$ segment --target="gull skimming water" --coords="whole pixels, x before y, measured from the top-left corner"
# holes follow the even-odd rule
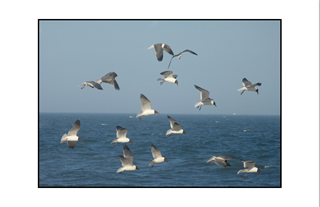
[[[153,160],[149,165],[149,166],[152,165],[152,167],[153,167],[155,163],[160,163],[165,161],[168,162],[166,158],[162,156],[160,150],[158,149],[152,144],[151,147],[152,155],[154,159]]]
[[[184,133],[186,136],[186,134],[185,130],[181,129],[181,125],[176,121],[169,116],[167,116],[169,121],[170,121],[170,125],[171,129],[169,129],[166,133],[166,135],[169,135],[170,133],[170,138],[171,138],[173,134],[180,134]]]
[[[120,155],[119,157],[123,167],[119,168],[117,171],[117,173],[123,173],[121,172],[126,171],[141,170],[135,165],[133,165],[133,155],[131,151],[127,145],[124,145],[123,148],[123,152],[124,156]]]
[[[229,155],[217,155],[219,156],[214,156],[210,158],[207,162],[207,163],[211,161],[212,161],[211,166],[214,164],[212,163],[214,163],[222,167],[231,166],[228,162],[227,160],[229,159],[233,159],[233,157]]]
[[[121,126],[117,126],[116,128],[117,134],[116,132],[117,136],[117,139],[116,139],[111,142],[112,143],[110,144],[115,143],[114,147],[117,143],[125,143],[129,142],[133,144],[134,144],[132,140],[126,137],[126,135],[128,131],[126,128],[122,128]]]
[[[245,173],[244,180],[247,176],[247,173],[252,173],[257,172],[261,175],[260,169],[256,167],[255,166],[255,162],[254,162],[250,160],[242,160],[243,164],[245,169],[242,169],[237,172],[237,174],[241,173]]]
[[[73,127],[69,130],[68,134],[64,134],[61,139],[61,143],[63,143],[67,142],[68,146],[68,148],[74,149],[76,145],[76,141],[80,141],[82,144],[82,142],[81,138],[77,136],[77,132],[79,131],[80,127],[80,120],[77,120],[73,125]]]

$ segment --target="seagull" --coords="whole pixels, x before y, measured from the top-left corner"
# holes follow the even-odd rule
[[[117,139],[116,139],[111,142],[112,143],[110,144],[115,143],[114,147],[117,143],[124,143],[129,142],[133,144],[134,144],[132,140],[126,137],[126,135],[128,131],[126,128],[122,128],[121,126],[117,126],[116,128],[117,134]]]
[[[147,49],[151,49],[154,48],[158,61],[162,61],[163,57],[163,50],[164,50],[169,53],[169,54],[174,55],[174,54],[169,45],[161,43],[156,44],[152,45]]]
[[[198,89],[200,91],[200,95],[201,101],[195,104],[195,107],[199,108],[200,111],[202,106],[203,105],[215,105],[216,107],[216,103],[212,100],[214,99],[209,98],[209,93],[210,95],[209,91],[206,90],[196,85],[194,85],[196,89]]]
[[[73,125],[73,127],[69,130],[68,134],[64,134],[61,139],[61,143],[63,143],[67,142],[68,146],[68,148],[74,149],[76,145],[76,141],[78,141],[79,140],[82,144],[82,142],[81,138],[77,136],[77,132],[79,131],[80,127],[80,120],[77,120]]]
[[[114,86],[116,90],[120,90],[119,86],[116,80],[115,81],[115,77],[117,77],[117,74],[115,72],[111,72],[107,74],[100,79],[96,81],[97,83],[101,84],[101,82],[108,83]]]
[[[219,156],[214,156],[210,158],[207,162],[207,163],[211,161],[212,161],[211,166],[212,166],[214,162],[222,167],[231,166],[228,162],[227,160],[229,159],[233,159],[233,157],[229,155],[217,155]]]
[[[151,102],[148,100],[149,99],[142,94],[140,96],[141,106],[142,112],[138,114],[137,114],[136,118],[140,116],[142,116],[138,119],[141,120],[143,116],[145,116],[155,114],[161,114],[155,110],[151,109]]]
[[[192,53],[190,54],[198,55],[196,53],[190,50],[187,49],[183,51],[176,55],[173,55],[169,63],[168,68],[170,67],[171,62],[174,57],[178,57],[176,58],[180,59],[182,55],[182,53],[187,52]]]
[[[239,91],[243,90],[240,95],[242,95],[243,94],[245,90],[250,91],[255,91],[258,93],[256,94],[260,94],[258,92],[258,88],[257,90],[256,86],[261,86],[261,83],[257,83],[253,85],[252,84],[252,83],[245,78],[243,78],[242,83],[244,87],[243,87],[237,90]]]
[[[170,133],[170,138],[171,138],[173,134],[180,134],[184,133],[186,136],[186,134],[185,130],[181,129],[181,125],[176,121],[169,116],[167,116],[169,121],[170,121],[171,130],[170,128],[166,133],[166,135],[169,135]]]
[[[128,146],[126,145],[124,145],[123,148],[123,152],[124,156],[120,155],[119,157],[123,167],[119,168],[117,171],[117,173],[122,173],[124,171],[140,170],[137,166],[133,165],[133,155]]]
[[[100,90],[104,90],[103,89],[100,84],[101,83],[99,83],[95,81],[87,81],[83,83],[78,86],[82,86],[82,85],[84,86],[80,89],[82,89],[86,86],[90,86],[92,88],[96,88]]]
[[[253,162],[250,160],[242,160],[245,169],[242,169],[237,172],[237,174],[241,173],[245,173],[244,180],[246,177],[248,172],[249,173],[257,172],[261,175],[260,169],[256,167],[255,166],[255,162]]]
[[[165,71],[159,74],[163,75],[165,77],[164,79],[162,78],[157,79],[157,81],[164,81],[159,84],[162,85],[165,81],[168,82],[172,83],[176,83],[178,87],[178,81],[176,79],[178,75],[172,75],[173,72],[171,71]]]
[[[153,160],[149,165],[149,166],[152,165],[152,167],[153,167],[155,163],[160,163],[165,161],[168,162],[166,158],[164,156],[163,158],[159,149],[157,149],[152,143],[151,147],[152,155],[154,159]]]

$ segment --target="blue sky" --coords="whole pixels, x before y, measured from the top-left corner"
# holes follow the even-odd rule
[[[152,102],[152,108],[156,110],[161,114],[231,114],[235,113],[239,115],[280,115],[280,21],[226,21],[222,20],[218,21],[209,21],[40,21],[40,45],[39,90],[40,112],[128,113],[136,114],[141,111],[140,100],[140,93],[144,94]],[[169,70],[178,75],[179,86],[166,82],[161,86],[157,79],[163,77],[159,74],[167,69],[171,56],[165,52],[162,62],[158,62],[153,49],[146,49],[154,43],[167,43],[176,54],[188,48],[198,54],[197,56],[185,52],[180,59],[173,59]],[[115,72],[119,75],[116,79],[120,87],[120,91],[116,91],[111,85],[102,83],[103,90],[99,90],[88,87],[82,89],[77,85],[90,80],[95,81],[110,72]],[[212,99],[216,102],[217,106],[203,106],[200,112],[194,107],[195,103],[200,101],[200,92],[194,88],[194,84],[208,90]],[[253,83],[260,82],[259,95],[247,91],[242,95],[236,90],[242,87],[242,81],[244,77]]]

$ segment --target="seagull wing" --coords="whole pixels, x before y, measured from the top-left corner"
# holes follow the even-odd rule
[[[206,90],[196,85],[194,85],[196,89],[200,91],[200,95],[201,101],[203,101],[209,98],[209,93],[210,95],[209,91]]]
[[[190,52],[191,54],[198,55],[196,53],[188,49],[185,50],[180,53],[181,54],[185,52]]]
[[[117,138],[126,137],[126,135],[128,131],[126,128],[122,128],[121,126],[117,126],[116,128],[117,134]]]
[[[169,77],[173,77],[172,74],[174,72],[170,71],[165,71],[159,74],[163,75],[165,78]]]
[[[151,102],[147,99],[149,98],[145,97],[142,93],[140,96],[141,106],[142,111],[149,110],[151,110]]]
[[[154,44],[154,48],[156,55],[156,56],[158,60],[158,61],[162,61],[163,57],[163,48],[160,46],[163,44],[160,43],[158,44]]]
[[[154,158],[155,159],[159,157],[162,157],[160,150],[158,149],[152,144],[151,147],[152,155]]]
[[[133,154],[127,145],[124,145],[123,147],[123,151],[124,157],[130,161],[132,165],[133,158]]]
[[[128,159],[124,157],[121,155],[119,155],[119,157],[123,167],[127,166],[128,165],[132,165],[132,162]]]
[[[76,135],[77,135],[78,130],[79,132],[80,126],[80,120],[78,120],[74,123],[73,127],[69,130],[68,134],[69,136]]]
[[[242,83],[244,87],[249,87],[253,84],[245,78],[243,78]]]
[[[179,131],[181,129],[181,125],[176,121],[169,116],[168,117],[169,122],[170,120],[170,125],[173,131]]]
[[[163,49],[167,52],[172,55],[174,55],[174,54],[169,45],[165,44],[164,43]]]
[[[255,162],[254,162],[250,160],[242,160],[244,167],[245,168],[251,168],[255,166]]]

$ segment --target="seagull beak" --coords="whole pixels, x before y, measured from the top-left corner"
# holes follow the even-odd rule
[[[78,139],[82,144],[82,141],[80,137]]]
[[[130,141],[129,142],[133,144],[135,143],[130,139]]]
[[[140,172],[140,170],[136,165],[136,170],[139,170]]]

